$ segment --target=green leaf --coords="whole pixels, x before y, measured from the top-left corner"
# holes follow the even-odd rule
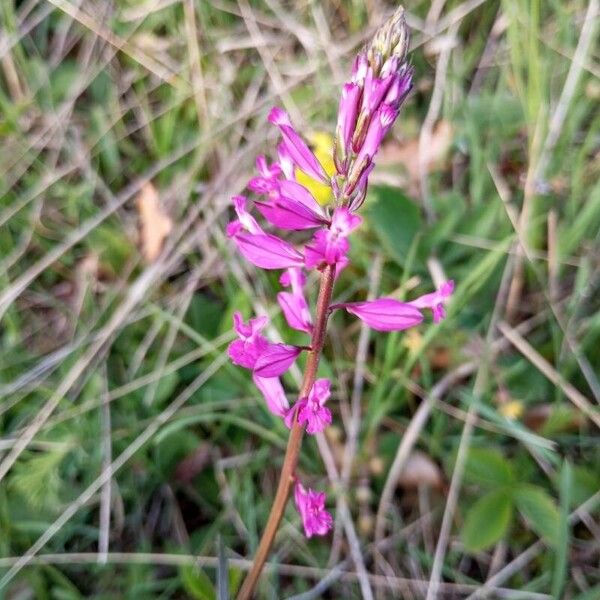
[[[575,508],[586,501],[600,489],[600,475],[594,470],[581,466],[577,466],[572,468],[572,485],[570,503],[570,508]]]
[[[367,218],[371,226],[393,259],[397,261],[400,265],[404,265],[405,261],[414,238],[421,229],[422,221],[419,209],[416,204],[411,201],[397,188],[386,186],[375,186],[370,190],[374,197],[374,201],[368,203],[366,213]]]
[[[568,519],[573,477],[572,469],[570,463],[565,458],[560,474],[560,519],[558,525],[558,544],[556,549],[552,581],[552,598],[561,598],[566,582],[569,556],[568,558],[570,532]]]
[[[513,511],[512,498],[506,490],[501,489],[490,492],[478,500],[467,513],[461,536],[466,549],[471,552],[482,550],[491,546],[504,536],[510,524]]]
[[[492,487],[507,486],[513,484],[515,479],[513,469],[501,452],[495,449],[489,448],[470,448],[465,465],[465,480],[471,483],[479,484],[483,486]]]
[[[208,575],[201,568],[185,566],[180,569],[181,580],[184,587],[189,596],[196,600],[216,600],[216,594],[212,583]]]
[[[514,496],[518,509],[528,524],[534,531],[552,545],[558,544],[559,530],[559,511],[554,500],[542,488],[532,485],[527,484],[519,486],[515,491]]]

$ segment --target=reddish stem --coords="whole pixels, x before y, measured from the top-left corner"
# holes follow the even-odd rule
[[[253,596],[255,588],[271,548],[286,506],[294,479],[300,449],[304,432],[304,426],[297,423],[295,418],[289,437],[276,494],[265,528],[254,558],[253,564],[246,577],[237,596],[237,600],[250,600]],[[316,308],[315,322],[311,342],[311,349],[308,354],[302,385],[299,394],[299,398],[307,397],[315,381],[320,357],[324,343],[328,316],[335,276],[335,265],[327,265],[321,274],[319,293]]]

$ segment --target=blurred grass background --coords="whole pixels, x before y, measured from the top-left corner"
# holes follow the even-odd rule
[[[284,105],[307,138],[323,142],[333,130],[339,93],[356,51],[395,6],[387,1],[237,0],[4,0],[0,13],[0,597],[13,599],[140,598],[215,598],[219,543],[228,561],[229,592],[234,593],[266,522],[286,441],[286,428],[266,410],[246,372],[227,363],[232,311],[269,312],[276,332],[293,342],[274,301],[278,275],[250,268],[233,252],[223,233],[231,195],[244,189],[258,152],[272,152],[277,135],[264,119],[272,104]],[[600,284],[600,67],[597,0],[410,0],[407,4],[417,85],[378,161],[360,233],[353,237],[352,263],[339,280],[336,298],[364,298],[368,292],[411,298],[447,276],[458,285],[446,321],[403,334],[368,333],[353,319],[335,314],[321,371],[334,381],[334,427],[304,444],[300,467],[313,487],[327,489],[337,525],[331,538],[306,541],[290,505],[258,593],[260,598],[600,598],[600,452],[599,448]],[[291,371],[286,382],[292,398],[300,371]]]

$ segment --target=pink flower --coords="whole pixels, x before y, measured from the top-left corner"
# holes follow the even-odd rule
[[[319,268],[324,264],[328,264],[332,265],[340,262],[346,255],[349,249],[350,245],[346,238],[363,221],[360,217],[351,213],[347,208],[342,207],[335,210],[329,229],[322,229],[316,232],[310,244],[307,244],[305,248],[305,263],[307,268]]]
[[[228,348],[228,354],[233,363],[248,369],[254,370],[259,363],[260,357],[274,346],[267,341],[261,333],[268,321],[266,315],[251,319],[245,324],[240,312],[235,312],[233,317],[234,321],[234,329],[239,339],[233,341]],[[289,412],[289,404],[279,378],[271,375],[261,376],[255,371],[253,375],[253,381],[263,395],[268,408],[275,415],[283,417]]]
[[[289,410],[289,403],[285,394],[284,390],[278,377],[268,377],[270,378],[261,377],[254,373],[253,378],[254,383],[263,395],[267,407],[271,413],[283,418]]]
[[[405,65],[399,71],[397,76],[389,88],[384,99],[385,103],[392,106],[398,110],[412,88],[412,81],[413,71],[412,67]]]
[[[265,233],[254,218],[246,211],[246,197],[239,195],[233,197],[232,201],[239,220],[228,223],[227,230],[228,237],[232,237],[241,230],[245,230],[254,235],[261,235]]]
[[[371,301],[339,304],[331,306],[332,309],[343,308],[363,321],[372,328],[381,331],[400,331],[418,325],[423,321],[422,309],[432,309],[434,322],[438,324],[445,316],[444,305],[452,295],[454,288],[454,282],[450,280],[442,285],[439,290],[422,296],[410,302],[403,302],[390,298],[382,298]]]
[[[422,322],[423,316],[419,309],[416,307],[392,298],[382,298],[375,300],[362,302],[339,304],[330,308],[343,308],[360,319],[373,329],[380,331],[400,331],[417,325]]]
[[[450,298],[454,290],[454,283],[452,279],[444,283],[439,289],[432,293],[426,294],[412,301],[408,302],[408,304],[419,309],[431,309],[433,314],[433,319],[434,323],[438,323],[445,318],[445,309],[444,305]]]
[[[386,104],[382,104],[377,110],[372,119],[367,131],[366,136],[359,151],[355,161],[355,165],[361,165],[366,161],[367,166],[377,152],[385,135],[395,121],[397,114],[397,110]]]
[[[256,160],[256,167],[260,176],[252,178],[249,182],[247,187],[253,191],[260,194],[269,192],[277,187],[278,179],[282,172],[281,166],[276,161],[269,166],[264,155],[259,155]]]
[[[322,432],[332,421],[332,415],[330,410],[324,406],[325,402],[330,398],[330,381],[325,378],[316,380],[307,398],[300,399],[286,415],[285,422],[288,427],[292,427],[294,415],[297,411],[298,424],[302,424],[306,423],[306,431],[310,434],[314,434]]]
[[[310,176],[325,183],[329,183],[329,178],[321,164],[301,137],[292,126],[289,116],[284,110],[278,107],[274,107],[270,112],[268,116],[268,120],[279,128],[283,138],[283,143],[287,152],[296,166]]]
[[[312,331],[312,320],[309,308],[305,298],[303,288],[305,281],[305,277],[301,269],[295,268],[290,268],[285,271],[280,278],[280,284],[287,286],[291,286],[292,292],[279,292],[277,298],[284,315],[289,326],[296,330],[305,332],[310,334]]]
[[[352,83],[356,83],[362,88],[364,84],[369,66],[368,57],[361,51],[356,57],[352,68],[351,79]]]
[[[395,74],[391,74],[382,78],[374,76],[372,68],[369,68],[365,79],[361,110],[366,112],[368,114],[373,114],[374,111],[377,110],[393,81]]]
[[[331,515],[325,508],[326,496],[324,492],[316,492],[309,488],[307,491],[298,480],[295,485],[294,496],[296,506],[302,520],[306,536],[309,538],[315,535],[326,535],[333,526],[333,519]]]
[[[346,160],[351,141],[354,131],[358,114],[358,105],[362,91],[359,85],[355,83],[346,83],[343,87],[338,112],[338,119],[336,131],[339,149],[336,146],[336,153],[341,152],[341,159]]]
[[[269,222],[275,226],[285,230],[300,230],[313,228],[321,226],[325,220],[320,214],[312,211],[304,205],[292,199],[279,195],[266,202],[255,202],[256,208]]]
[[[248,369],[253,369],[259,357],[269,347],[269,342],[262,336],[261,332],[268,322],[267,316],[262,316],[251,319],[245,323],[240,312],[235,312],[233,317],[234,321],[234,329],[237,334],[239,339],[232,341],[228,348],[228,355],[233,363]]]
[[[265,233],[255,220],[245,209],[245,196],[234,196],[233,201],[239,219],[228,224],[227,229],[227,235],[232,238],[241,253],[248,261],[257,266],[266,269],[281,269],[296,266],[302,266],[304,261],[303,255],[291,244],[273,235]]]
[[[303,265],[303,256],[296,248],[287,242],[271,234],[257,235],[253,235],[248,233],[238,232],[232,237],[242,255],[251,263],[263,269],[282,269],[290,267]]]
[[[287,371],[302,350],[302,348],[297,346],[282,344],[270,344],[265,348],[256,361],[254,368],[254,373],[260,377],[275,377]]]

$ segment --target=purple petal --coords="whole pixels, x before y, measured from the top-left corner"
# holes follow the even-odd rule
[[[355,315],[372,328],[379,331],[400,331],[415,326],[422,322],[423,316],[419,309],[409,304],[390,298],[382,298],[377,300],[353,303],[341,304],[333,308],[343,307],[350,313]]]
[[[309,401],[316,402],[319,406],[323,406],[329,398],[331,394],[330,390],[331,384],[330,380],[326,378],[320,378],[315,381],[309,395]]]
[[[268,317],[264,315],[250,319],[247,324],[243,321],[243,317],[239,311],[236,311],[233,316],[234,326],[234,330],[239,337],[244,338],[250,338],[251,336],[255,336],[262,331],[268,322]]]
[[[293,200],[282,196],[269,202],[255,202],[256,208],[269,222],[275,226],[285,230],[301,230],[318,227],[323,224],[323,218],[312,212],[303,205]]]
[[[242,255],[251,263],[261,268],[268,269],[281,269],[295,266],[299,267],[303,266],[304,257],[296,248],[287,242],[275,236],[269,234],[257,235],[253,235],[249,233],[241,232],[232,237]]]
[[[294,495],[294,500],[302,521],[306,536],[309,538],[315,535],[326,535],[333,526],[333,519],[331,515],[325,508],[326,497],[324,492],[316,492],[311,489],[306,490],[299,481],[295,484]]]
[[[277,299],[288,324],[291,328],[308,333],[312,333],[312,326],[310,314],[306,300],[304,298],[289,292],[278,292]]]
[[[255,220],[246,209],[246,197],[239,195],[241,196],[234,196],[232,199],[236,213],[238,216],[239,221],[245,230],[254,235],[263,234],[264,232]]]
[[[355,129],[358,112],[358,104],[362,90],[359,85],[352,83],[348,83],[343,86],[339,107],[337,127],[336,130],[338,138],[343,145],[343,154],[346,155],[348,149]]]
[[[302,293],[303,288],[306,282],[306,276],[302,269],[296,268],[289,268],[281,275],[279,281],[282,286],[289,287],[291,286],[293,292],[296,294]]]
[[[444,305],[452,295],[454,290],[454,282],[450,280],[444,283],[439,289],[434,292],[420,296],[420,297],[408,303],[412,306],[419,309],[432,309],[434,323],[438,323],[445,318],[445,309]]]
[[[337,235],[345,237],[347,236],[362,223],[362,219],[360,216],[353,214],[348,208],[342,207],[336,209],[333,215],[331,223],[331,232]]]
[[[279,160],[280,165],[285,178],[288,180],[293,181],[295,178],[295,170],[294,163],[284,143],[280,143],[277,148]]]
[[[280,107],[274,107],[269,114],[268,119],[269,121],[279,127],[283,140],[286,149],[295,164],[303,171],[310,176],[325,183],[329,183],[329,178],[319,161],[314,155],[306,143],[292,126],[288,115]]]
[[[279,183],[280,195],[302,204],[313,213],[325,218],[323,210],[307,188],[295,181],[291,180],[284,180]]]
[[[280,381],[278,377],[268,378],[261,377],[254,373],[253,380],[256,385],[263,395],[269,411],[275,415],[283,418],[289,410],[289,403],[286,396]]]
[[[384,103],[377,111],[373,117],[367,131],[365,139],[355,160],[355,164],[361,164],[367,157],[370,161],[377,152],[385,135],[392,125],[396,118],[398,113],[394,108]]]
[[[299,409],[298,416],[298,422],[301,424],[306,423],[306,429],[307,433],[312,435],[324,431],[332,422],[332,416],[331,412],[328,408],[318,406],[314,407],[307,405]]]
[[[302,348],[295,346],[283,344],[270,344],[266,350],[260,355],[254,367],[254,373],[261,377],[276,377],[288,370],[302,350]]]

